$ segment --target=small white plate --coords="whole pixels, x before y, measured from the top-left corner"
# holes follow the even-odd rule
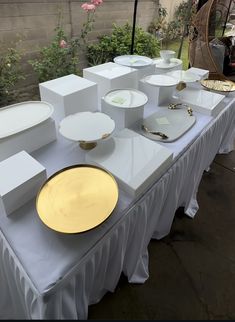
[[[114,58],[114,62],[118,64],[130,67],[137,68],[142,68],[151,65],[153,62],[154,61],[150,58],[145,56],[135,55],[121,55],[123,56],[118,56]]]
[[[104,101],[110,105],[119,108],[126,109],[130,109],[137,108],[143,106],[148,102],[148,98],[145,94],[140,91],[133,89],[116,89],[118,90],[113,90],[107,93],[104,97]]]
[[[91,113],[93,112],[82,112],[74,114],[68,116],[61,121],[59,125],[59,131],[64,137],[73,141],[85,142],[87,143],[96,142],[100,140],[104,139],[111,135],[115,128],[115,122],[107,115],[103,113],[97,112]]]
[[[192,116],[189,115],[186,108],[179,108],[172,110],[168,109],[164,107],[152,115],[145,119],[144,118],[143,124],[147,129],[151,131],[160,132],[168,136],[168,139],[163,139],[159,136],[154,134],[149,133],[142,129],[141,132],[144,136],[153,140],[164,142],[171,142],[176,140],[180,137],[192,127],[196,121],[196,117],[194,115]]]
[[[32,127],[48,119],[53,113],[54,109],[52,105],[46,102],[40,101],[27,101],[25,102],[19,103],[12,105],[7,106],[0,109],[0,139],[4,138],[23,131]]]
[[[163,75],[154,75],[146,76],[144,79],[145,82],[149,84],[154,86],[165,87],[175,86],[179,83],[178,82],[174,77],[169,76],[165,74]]]

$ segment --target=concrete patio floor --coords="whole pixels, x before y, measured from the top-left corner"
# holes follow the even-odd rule
[[[171,319],[177,320],[190,319],[201,319],[205,320],[212,319],[235,319],[235,151],[227,155],[217,155],[211,166],[210,172],[204,174],[199,189],[198,196],[199,210],[194,220],[182,215],[182,211],[177,211],[171,232],[168,236],[159,241],[154,240],[149,243],[149,268],[150,278],[142,285],[129,284],[124,276],[121,276],[119,283],[114,293],[107,293],[99,303],[89,307],[89,319],[128,320],[156,320],[160,319],[164,320]]]

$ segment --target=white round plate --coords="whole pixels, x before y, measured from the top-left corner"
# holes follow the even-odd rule
[[[50,117],[53,113],[54,109],[52,105],[46,102],[40,101],[27,101],[25,102],[19,103],[0,108],[0,139],[7,137],[14,134],[18,133],[34,126],[44,121]]]
[[[171,58],[170,63],[166,63],[162,58],[156,58],[152,60],[154,61],[153,62],[157,68],[160,68],[167,69],[182,65],[182,60],[175,58]]]
[[[115,122],[107,115],[103,113],[97,112],[82,112],[74,114],[68,116],[61,121],[59,125],[59,131],[62,135],[68,139],[75,141],[80,141],[89,143],[92,142],[96,142],[100,140],[104,139],[111,135],[115,128]]]
[[[145,82],[151,85],[162,87],[175,86],[179,83],[176,79],[170,76],[163,74],[165,75],[154,75],[146,76],[144,80],[145,80]]]
[[[113,90],[108,93],[104,96],[104,101],[110,105],[113,106],[120,108],[126,108],[126,109],[142,107],[143,106],[148,102],[148,98],[145,94],[140,91],[133,89],[116,89],[118,90]]]
[[[118,56],[114,58],[114,62],[118,64],[130,67],[138,68],[142,68],[151,65],[153,62],[154,61],[150,58],[145,56],[135,55],[121,55],[123,56]]]
[[[187,83],[199,81],[201,77],[195,74],[187,71],[181,70],[176,70],[174,71],[168,72],[167,75],[173,77],[179,82],[183,82]]]

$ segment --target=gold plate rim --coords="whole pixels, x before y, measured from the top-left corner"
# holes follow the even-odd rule
[[[201,80],[200,82],[201,84],[204,88],[218,92],[228,93],[233,92],[235,91],[235,83],[229,80],[214,80],[207,79],[205,80]],[[222,83],[232,83],[233,87],[232,88],[234,89],[229,90],[217,89],[210,87],[205,84],[206,80],[208,83],[208,81],[213,82],[217,81],[218,83],[218,81]]]
[[[43,224],[47,227],[54,231],[58,233],[69,234],[69,235],[78,234],[84,233],[92,230],[98,227],[106,221],[110,217],[114,210],[118,202],[119,196],[119,188],[116,180],[112,173],[105,169],[101,167],[89,164],[77,164],[75,165],[71,165],[61,169],[57,171],[47,178],[47,179],[42,185],[38,191],[37,195],[36,196],[36,209],[38,216]],[[74,168],[93,168],[102,171],[111,177],[116,187],[117,194],[117,198],[112,210],[106,218],[98,224],[88,229],[82,230],[75,232],[69,232],[58,230],[50,226],[43,220],[42,219],[38,210],[38,200],[41,192],[44,187],[48,182],[61,173]]]

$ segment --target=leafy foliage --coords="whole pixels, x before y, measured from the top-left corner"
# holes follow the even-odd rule
[[[89,45],[87,47],[87,57],[89,65],[95,65],[100,64],[111,61],[117,56],[126,54],[130,54],[131,43],[132,37],[132,26],[127,22],[124,26],[118,26],[115,24],[113,24],[113,30],[111,35],[105,35],[98,38],[99,39],[98,43]],[[135,35],[134,54],[142,55],[150,57],[155,57],[158,55],[160,47],[158,42],[154,36],[149,33],[144,31],[142,28],[137,26],[135,31]]]
[[[16,49],[12,48],[8,48],[7,52],[5,54],[0,57],[0,106],[6,105],[8,103],[14,99],[16,94],[13,90],[14,86],[16,85],[19,80],[24,79],[20,66],[20,62],[21,56],[19,52]]]
[[[68,43],[66,35],[61,27],[55,28],[56,34],[51,44],[48,46],[41,49],[39,58],[34,60],[30,60],[29,62],[33,67],[38,76],[39,82],[42,82],[60,77],[70,74],[76,74],[79,72],[78,65],[78,49],[77,45],[73,42]]]

